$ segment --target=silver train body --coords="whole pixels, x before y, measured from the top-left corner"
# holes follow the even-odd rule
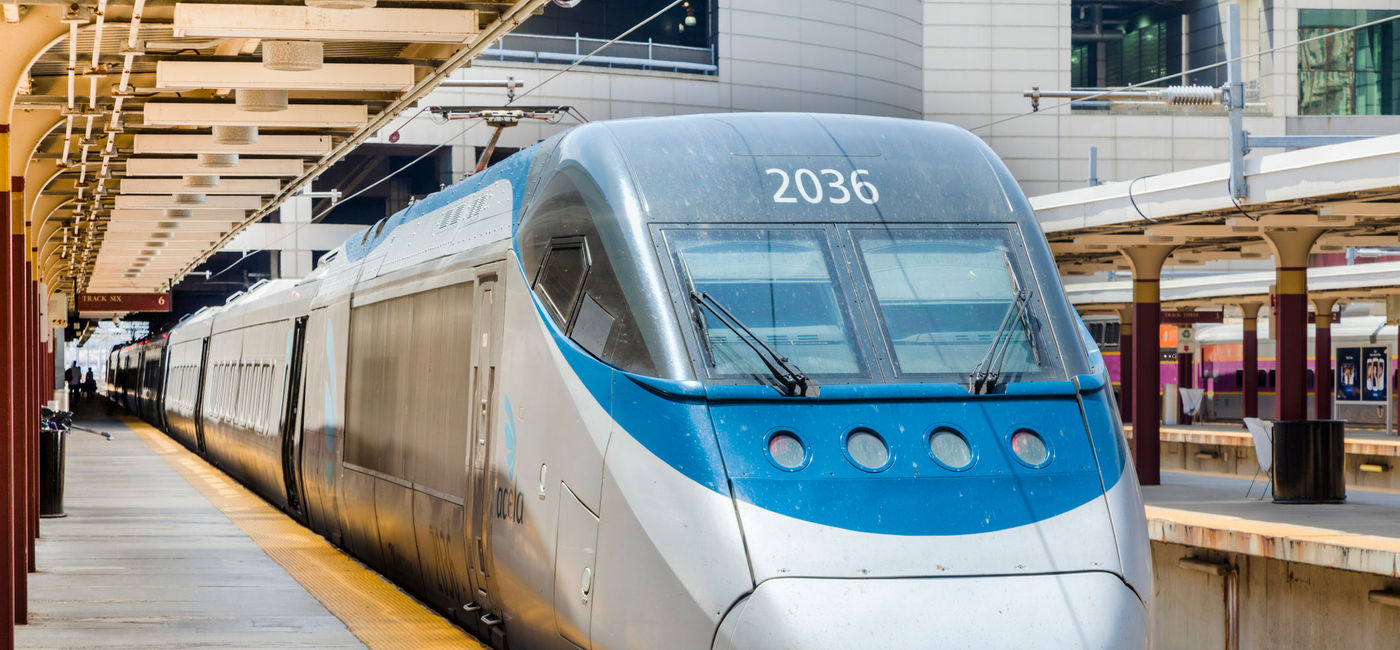
[[[966,131],[932,123],[833,115],[751,114],[660,118],[584,125],[551,138],[352,237],[305,279],[272,281],[186,320],[162,341],[160,387],[137,397],[154,400],[166,431],[289,513],[494,645],[518,648],[693,648],[990,646],[1131,647],[1146,645],[1153,587],[1141,500],[1102,361],[1065,299],[1047,246],[1019,189],[994,154]],[[974,396],[967,375],[996,340],[1002,319],[1010,324],[1001,379]],[[114,350],[117,369],[144,347]],[[743,323],[731,327],[702,294]]]

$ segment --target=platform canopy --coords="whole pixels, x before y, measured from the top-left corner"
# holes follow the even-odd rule
[[[1049,240],[1062,273],[1073,275],[1129,268],[1120,248],[1153,244],[1168,244],[1176,246],[1166,265],[1191,265],[1219,259],[1268,258],[1272,254],[1261,235],[1266,229],[1326,228],[1313,252],[1340,252],[1351,246],[1400,246],[1400,134],[1246,158],[1245,168],[1248,197],[1243,200],[1232,199],[1228,163],[1213,165],[1034,197],[1030,201]]]
[[[286,4],[255,0],[188,2],[147,0],[4,1],[0,32],[0,125],[9,126],[8,153],[9,184],[15,189],[17,222],[27,222],[27,249],[38,279],[49,287],[81,292],[148,292],[165,290],[268,213],[438,85],[443,79],[542,8],[549,0],[429,0],[376,4],[375,0],[310,0]]]
[[[1273,271],[1179,277],[1161,281],[1161,304],[1165,307],[1182,309],[1201,308],[1212,310],[1221,306],[1245,301],[1266,302],[1276,279]],[[1318,298],[1330,298],[1345,302],[1385,300],[1385,296],[1400,294],[1400,262],[1380,262],[1341,266],[1312,268],[1307,271],[1309,295]],[[1125,278],[1116,281],[1073,283],[1066,286],[1066,294],[1081,313],[1110,310],[1132,303],[1132,280]]]

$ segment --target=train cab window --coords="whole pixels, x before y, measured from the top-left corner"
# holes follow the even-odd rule
[[[590,267],[588,249],[585,239],[580,237],[569,237],[552,242],[546,252],[535,279],[534,290],[541,298],[545,306],[563,329],[567,330],[573,318],[573,313]]]
[[[1036,302],[1023,301],[1019,312],[1014,311],[1018,293],[1031,285],[1019,279],[1017,259],[1021,254],[1007,230],[990,228],[851,230],[852,236],[899,375],[937,375],[961,379],[978,366],[992,343],[1002,338],[999,328],[1006,322],[1003,374],[1014,377],[1048,370],[1047,343],[1039,340],[1037,323],[1043,321]]]

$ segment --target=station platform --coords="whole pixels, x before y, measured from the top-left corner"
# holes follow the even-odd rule
[[[205,647],[392,648],[482,648],[471,637],[150,426],[136,419],[103,417],[104,400],[94,400],[79,406],[78,425],[113,433],[114,440],[74,430],[68,437],[65,518],[43,519],[36,551],[39,571],[29,577],[30,624],[15,628],[19,648],[178,648]]]
[[[1160,432],[1162,470],[1181,470],[1220,473],[1251,478],[1259,468],[1251,435],[1236,423],[1213,422],[1188,425],[1161,425]],[[1346,482],[1349,487],[1400,490],[1400,436],[1387,435],[1383,428],[1348,428],[1345,435],[1345,462]],[[1131,425],[1125,425],[1125,432],[1130,440],[1133,433]]]
[[[1162,485],[1142,487],[1151,540],[1312,565],[1400,578],[1400,493],[1348,487],[1346,504],[1277,504],[1263,494],[1268,482],[1263,476],[1250,490],[1250,480],[1233,476],[1187,472],[1161,472]]]

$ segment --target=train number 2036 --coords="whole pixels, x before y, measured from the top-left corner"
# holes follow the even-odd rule
[[[795,187],[796,192],[806,203],[815,204],[825,201],[834,204],[845,204],[850,202],[853,197],[863,203],[873,205],[879,200],[879,193],[875,185],[861,177],[869,174],[868,170],[860,169],[853,170],[848,177],[837,170],[831,169],[814,170],[801,167],[790,174],[787,170],[771,168],[764,170],[766,174],[779,175],[780,183],[772,198],[775,203],[798,203],[798,198],[789,194],[790,190]]]

